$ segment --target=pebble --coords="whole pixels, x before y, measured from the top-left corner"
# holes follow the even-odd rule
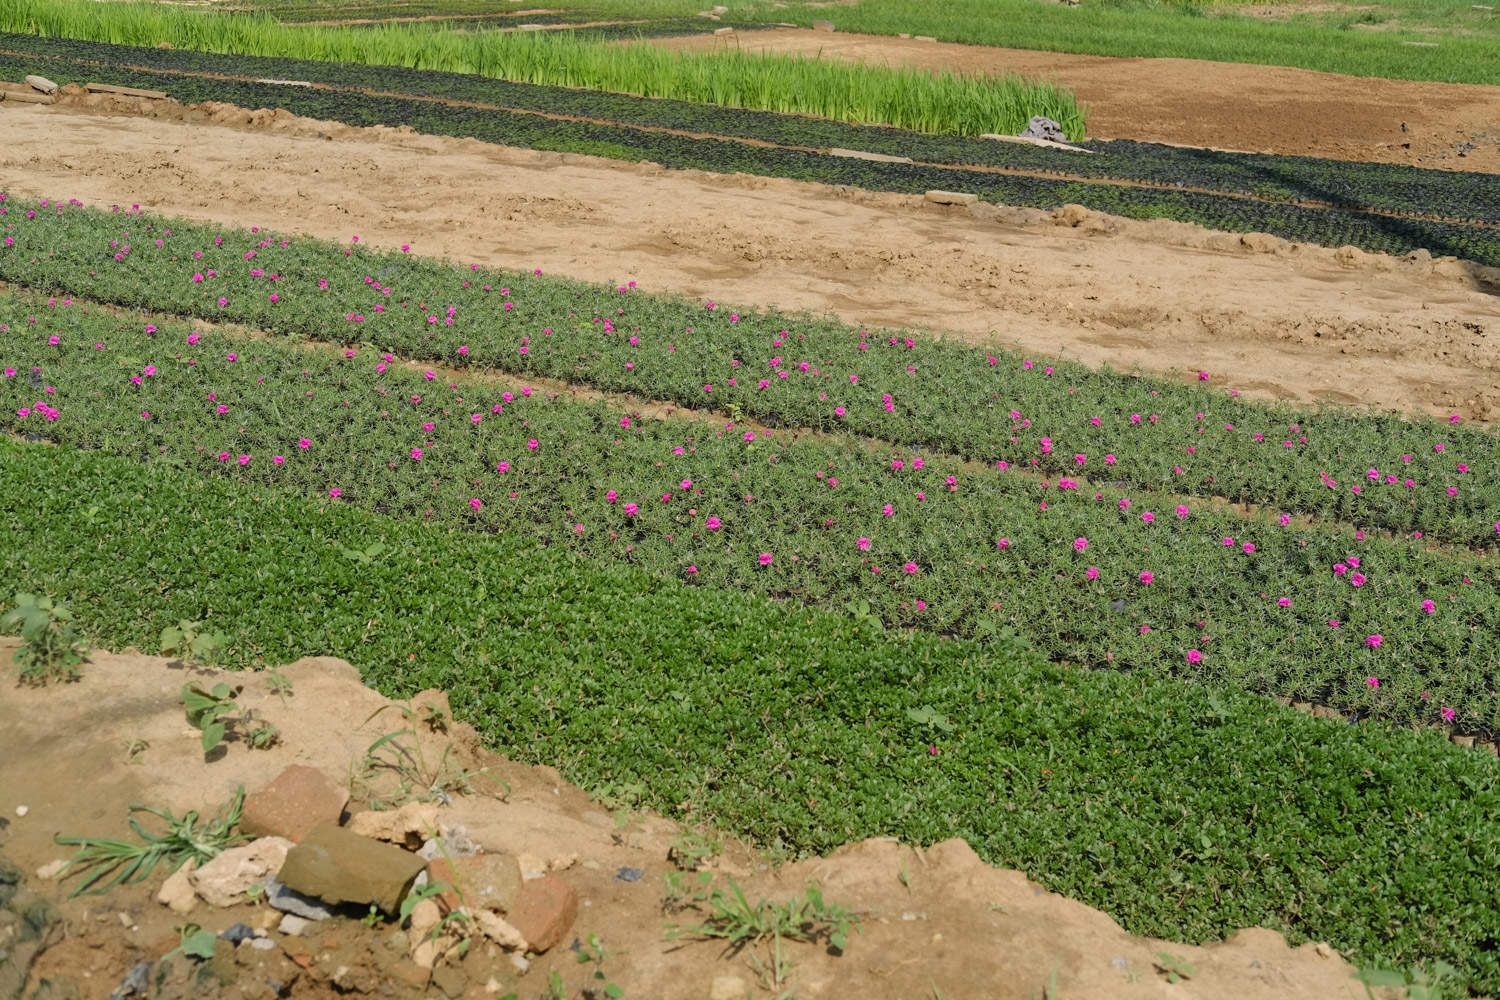
[[[278,925],[278,929],[281,933],[293,936],[301,935],[310,925],[312,921],[294,914],[288,913],[283,916]]]
[[[15,814],[19,817],[25,817],[29,812],[29,806],[22,804],[24,805],[18,805],[15,809]]]
[[[618,869],[614,880],[618,882],[636,882],[642,879],[645,873],[642,869],[625,866],[623,866]]]

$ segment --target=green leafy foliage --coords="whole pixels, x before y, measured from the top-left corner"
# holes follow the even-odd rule
[[[1103,908],[1131,932],[1196,943],[1254,924],[1282,929],[1293,941],[1326,940],[1358,961],[1410,967],[1442,958],[1480,992],[1500,988],[1500,959],[1489,944],[1500,932],[1489,873],[1500,865],[1500,761],[1451,745],[1436,731],[1316,720],[1244,693],[1136,673],[1063,669],[1001,633],[985,644],[889,631],[875,638],[840,615],[660,577],[616,560],[598,561],[515,534],[475,534],[457,525],[394,521],[351,506],[310,502],[275,488],[186,475],[168,466],[0,441],[0,509],[33,511],[37,544],[27,552],[29,579],[70,599],[109,646],[139,645],[196,606],[244,626],[235,647],[246,665],[323,654],[348,656],[386,695],[403,698],[432,685],[450,691],[455,716],[475,724],[495,748],[519,760],[551,764],[586,787],[640,781],[647,806],[797,854],[820,853],[861,837],[888,835],[919,845],[964,836],[989,863],[1022,869],[1046,887]],[[957,726],[930,754],[906,710],[927,705]],[[334,546],[384,539],[394,555],[368,568],[353,566]],[[198,573],[196,562],[235,552],[236,573]],[[68,496],[80,492],[99,498],[92,529]],[[16,574],[21,553],[0,549],[0,572]]]
[[[18,631],[23,643],[14,657],[22,683],[45,684],[50,680],[73,681],[79,678],[79,666],[83,661],[85,654],[73,630],[71,611],[48,596],[20,592],[13,597],[11,609],[0,617],[0,629]]]
[[[199,826],[197,811],[189,811],[179,818],[164,810],[139,804],[130,805],[129,825],[140,841],[72,836],[54,838],[57,844],[80,847],[58,876],[66,877],[76,869],[89,873],[70,893],[70,898],[86,893],[103,893],[118,885],[137,883],[149,877],[158,864],[166,864],[173,873],[187,861],[206,862],[244,836],[232,833],[240,818],[245,790],[242,785],[230,800],[219,808],[213,819]],[[142,827],[135,815],[140,811],[157,817],[167,825],[163,833],[153,833]]]
[[[201,743],[205,754],[210,753],[224,741],[229,725],[233,724],[244,743],[253,749],[266,749],[278,743],[281,735],[276,728],[256,717],[253,709],[245,709],[236,716],[229,714],[235,711],[235,700],[241,689],[221,682],[206,691],[199,682],[190,682],[183,687],[180,697],[185,706],[187,721],[202,732]]]

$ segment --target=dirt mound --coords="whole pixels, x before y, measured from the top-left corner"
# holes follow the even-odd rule
[[[520,766],[483,750],[471,728],[453,722],[429,736],[451,750],[449,765],[486,778],[434,810],[446,829],[461,825],[484,851],[513,854],[524,868],[546,869],[579,894],[578,914],[556,948],[536,957],[522,976],[512,955],[489,943],[428,973],[410,960],[414,933],[399,933],[396,923],[334,916],[297,935],[276,930],[281,914],[252,901],[176,914],[153,898],[167,873],[97,895],[64,898],[76,879],[29,878],[30,886],[58,908],[21,996],[50,980],[56,997],[70,980],[86,1000],[108,996],[135,969],[177,949],[187,920],[216,935],[241,923],[244,940],[205,962],[178,956],[157,995],[245,998],[280,996],[417,996],[425,990],[476,999],[514,990],[527,997],[541,994],[555,968],[572,997],[585,987],[603,988],[574,951],[595,934],[607,951],[602,970],[629,995],[678,999],[762,995],[754,964],[773,961],[764,944],[734,955],[694,934],[668,941],[665,927],[697,923],[703,914],[664,912],[665,875],[691,866],[683,845],[723,842],[701,865],[718,886],[740,885],[750,900],[800,898],[815,880],[827,905],[849,908],[862,924],[840,955],[822,943],[788,943],[785,979],[801,997],[910,998],[940,992],[949,998],[1036,996],[1051,983],[1060,996],[1118,998],[1162,996],[1166,962],[1194,968],[1192,976],[1173,987],[1173,996],[1281,1000],[1342,996],[1354,970],[1323,945],[1289,949],[1276,932],[1244,930],[1222,943],[1198,947],[1130,937],[1104,914],[1045,891],[1017,872],[992,869],[956,838],[919,851],[886,839],[848,845],[831,856],[773,868],[752,849],[700,830],[692,843],[678,825],[648,813],[606,809],[548,768]],[[207,817],[241,785],[255,793],[291,764],[310,766],[362,793],[367,748],[384,734],[419,724],[361,683],[354,667],[334,658],[306,658],[280,671],[292,688],[276,693],[269,673],[219,675],[155,657],[95,652],[76,685],[13,688],[0,703],[7,752],[0,759],[0,852],[26,874],[71,854],[53,836],[131,837],[125,822],[130,802]],[[236,738],[206,756],[178,698],[190,681],[243,685],[236,703],[280,730],[278,745],[255,751]],[[419,714],[447,708],[441,692],[423,692],[406,704]],[[9,678],[16,640],[0,638],[0,668]]]

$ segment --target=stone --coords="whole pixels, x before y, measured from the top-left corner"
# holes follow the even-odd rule
[[[977,202],[978,196],[972,193],[962,193],[937,190],[928,190],[924,197],[927,202],[942,205],[955,205],[964,206],[971,205]]]
[[[836,147],[829,148],[829,155],[837,157],[859,159],[880,162],[903,163],[913,163],[912,158],[896,155],[875,153]]]
[[[440,857],[428,862],[427,870],[430,882],[443,882],[456,887],[457,891],[445,890],[436,897],[450,911],[464,904],[473,909],[486,909],[509,912],[522,888],[522,871],[517,859],[509,854],[495,853],[456,857],[451,860]]]
[[[196,864],[195,860],[189,859],[166,879],[156,895],[157,901],[166,906],[174,913],[185,916],[196,907],[197,896],[191,880]]]
[[[57,878],[68,866],[70,862],[66,859],[57,859],[38,868],[35,873],[36,877],[41,880],[51,880]]]
[[[831,21],[825,20],[813,20],[811,27],[813,31],[824,32],[835,32],[835,27]]]
[[[404,846],[414,850],[419,848],[435,833],[440,833],[438,818],[439,806],[434,803],[421,803],[413,802],[394,810],[359,812],[350,817],[345,829],[358,835]]]
[[[428,898],[420,901],[412,908],[408,916],[409,937],[418,941],[427,936],[441,923],[443,916],[443,909],[435,900]]]
[[[389,914],[395,914],[418,873],[425,868],[422,859],[398,847],[361,836],[339,827],[325,824],[313,828],[300,843],[290,850],[277,878],[290,889],[333,903],[372,904]]]
[[[737,976],[727,975],[715,977],[711,983],[708,1000],[744,1000],[750,993],[749,988],[743,979]]]
[[[1037,115],[1030,118],[1027,128],[1020,133],[1020,136],[1056,142],[1065,142],[1067,138],[1060,123],[1044,116]]]
[[[558,943],[571,927],[577,916],[578,896],[572,886],[558,877],[549,875],[539,879],[526,881],[506,919],[526,939],[530,950],[539,953],[546,951]]]
[[[451,965],[439,965],[432,970],[431,983],[439,989],[447,996],[451,998],[456,998],[462,996],[468,985],[468,979],[464,972],[459,967]]]
[[[473,918],[483,933],[497,944],[508,950],[525,953],[529,948],[529,943],[521,932],[497,914],[491,911],[482,909],[473,911]]]
[[[282,916],[277,928],[280,933],[299,937],[311,925],[312,921],[294,914],[288,913]]]
[[[451,857],[467,856],[480,853],[480,845],[470,838],[465,827],[461,824],[454,824],[440,837],[427,840],[417,852],[418,856],[429,862],[445,855]]]
[[[310,920],[322,920],[333,916],[333,910],[315,897],[307,896],[292,890],[271,876],[267,876],[261,883],[267,905],[277,912],[289,912]]]
[[[318,769],[304,765],[290,765],[273,782],[246,798],[243,807],[240,829],[253,837],[278,836],[299,843],[310,829],[320,824],[338,824],[349,797],[348,790],[336,784]]]
[[[267,875],[279,870],[293,844],[290,840],[280,837],[262,837],[249,844],[225,850],[192,872],[190,877],[192,885],[199,896],[212,905],[224,908],[245,901],[245,893],[253,887],[261,884]]]
[[[29,75],[25,77],[25,82],[34,89],[44,94],[51,95],[56,93],[59,89],[59,85],[47,78],[37,75]]]

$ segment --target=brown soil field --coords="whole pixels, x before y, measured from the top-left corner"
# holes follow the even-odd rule
[[[1087,108],[1090,138],[1122,138],[1225,149],[1419,165],[1445,169],[1500,172],[1500,87],[1362,78],[1288,68],[1182,59],[1120,58],[927,42],[880,36],[784,29],[736,33],[737,44],[745,51],[767,51],[977,74],[1037,76],[1068,87]],[[666,48],[702,49],[725,44],[712,36],[686,36],[653,42]]]

